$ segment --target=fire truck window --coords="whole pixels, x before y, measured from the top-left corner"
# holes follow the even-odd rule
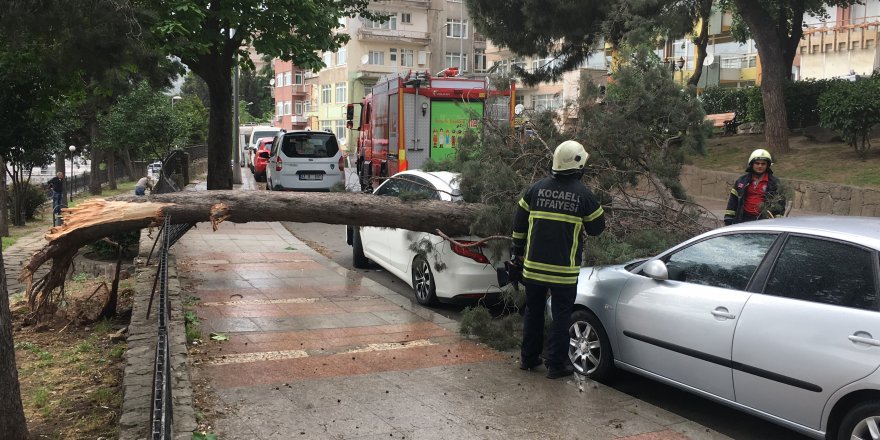
[[[332,133],[312,132],[314,133],[292,135],[284,137],[281,147],[283,154],[288,157],[295,158],[326,158],[333,157],[339,152],[339,147],[335,137]]]

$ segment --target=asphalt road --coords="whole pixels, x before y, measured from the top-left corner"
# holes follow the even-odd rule
[[[734,439],[753,440],[807,440],[807,437],[765,421],[691,394],[626,372],[620,372],[614,382],[609,385],[620,391],[691,420]],[[316,223],[288,223],[283,225],[298,238],[316,250],[345,268],[363,273],[367,277],[400,294],[415,301],[411,288],[403,281],[374,265],[369,269],[355,269],[352,265],[351,247],[345,242],[345,226]],[[440,305],[432,310],[453,319],[458,319],[463,306],[457,305]]]

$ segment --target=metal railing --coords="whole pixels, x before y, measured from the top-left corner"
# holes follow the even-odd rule
[[[161,242],[159,253],[159,262],[147,311],[147,318],[149,318],[156,289],[158,286],[158,295],[157,314],[158,324],[151,403],[150,426],[150,439],[155,440],[169,440],[173,438],[173,413],[171,359],[169,328],[171,313],[168,285],[169,248],[175,243],[190,229],[195,225],[185,224],[171,225],[171,215],[167,215],[157,238],[157,243]]]

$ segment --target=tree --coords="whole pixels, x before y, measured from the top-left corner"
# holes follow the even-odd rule
[[[268,76],[249,70],[242,71],[239,79],[240,101],[245,103],[246,112],[253,118],[259,121],[266,121],[262,118],[268,113],[270,114],[274,113],[274,102],[270,92],[269,80],[273,77]]]
[[[0,253],[0,395],[4,396],[0,401],[0,432],[4,433],[4,437],[13,440],[24,440],[28,438],[28,430],[21,399],[20,387],[18,378],[13,337],[12,318],[10,308],[6,274],[2,253]]]
[[[359,15],[370,18],[377,17],[367,10],[368,0],[316,0],[298,7],[287,1],[277,0],[262,1],[252,0],[238,0],[221,2],[202,0],[179,0],[172,3],[162,0],[140,0],[142,4],[151,10],[153,15],[142,20],[143,25],[153,30],[168,53],[175,55],[207,84],[211,103],[210,108],[208,140],[208,167],[207,186],[209,190],[231,188],[232,118],[232,69],[236,61],[248,68],[253,68],[246,48],[250,44],[260,53],[293,62],[302,68],[316,70],[323,66],[319,56],[321,51],[335,51],[350,39],[348,34],[337,31],[341,17]]]
[[[111,152],[125,147],[138,157],[147,157],[153,160],[160,160],[176,145],[181,145],[190,137],[189,124],[178,102],[172,109],[169,97],[152,88],[147,82],[141,82],[128,94],[122,97],[111,107],[106,115],[98,116],[98,126],[102,134],[97,143],[103,150]]]
[[[792,65],[803,34],[803,21],[805,13],[817,17],[828,17],[825,7],[832,6],[846,7],[859,2],[855,0],[727,0],[722,6],[733,10],[734,20],[733,34],[739,41],[745,41],[750,35],[756,43],[761,65],[761,89],[765,118],[765,137],[769,150],[776,152],[790,152],[789,139],[789,130],[783,88],[786,81],[791,79]]]
[[[539,2],[528,0],[508,0],[500,7],[497,0],[467,0],[468,8],[477,29],[498,45],[509,48],[516,54],[554,58],[553,62],[533,72],[517,69],[517,73],[529,86],[545,81],[559,79],[562,73],[576,69],[590,56],[596,52],[598,43],[605,43],[611,46],[615,71],[620,61],[619,50],[625,45],[632,47],[655,42],[659,38],[675,38],[691,32],[696,22],[704,17],[706,24],[711,13],[711,0],[687,0],[675,2],[665,2],[630,0],[614,0],[610,1],[586,0],[572,1],[556,0]]]

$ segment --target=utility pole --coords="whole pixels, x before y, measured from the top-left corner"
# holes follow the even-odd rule
[[[238,52],[236,51],[233,81],[233,144],[234,150],[232,167],[233,175],[233,184],[242,184],[241,165],[241,150],[239,130],[240,123],[239,118],[239,65]],[[230,38],[234,36],[235,30],[232,28]]]

